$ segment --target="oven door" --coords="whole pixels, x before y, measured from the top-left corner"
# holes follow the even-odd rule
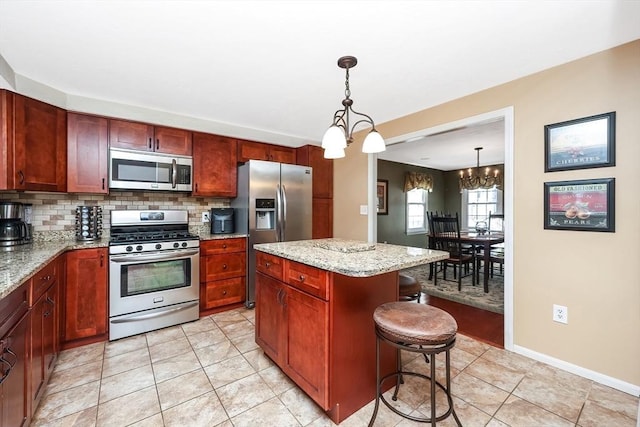
[[[111,255],[109,260],[110,304],[110,317],[137,312],[199,299],[199,248],[194,249],[182,249],[163,252],[139,253],[116,255]]]

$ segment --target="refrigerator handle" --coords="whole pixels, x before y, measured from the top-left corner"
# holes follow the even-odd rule
[[[281,241],[286,241],[286,237],[285,232],[286,232],[287,214],[287,205],[286,188],[284,184],[281,185],[282,201],[282,207],[283,207],[282,211],[281,236],[282,236]]]
[[[276,225],[275,223],[276,230],[276,239],[278,242],[282,241],[282,221],[281,219],[283,207],[282,202],[282,197],[280,185],[281,184],[277,184],[276,193]]]

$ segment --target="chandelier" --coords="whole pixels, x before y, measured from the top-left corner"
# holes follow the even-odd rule
[[[350,97],[351,94],[349,86],[349,69],[355,67],[357,63],[357,59],[352,56],[345,56],[338,59],[338,66],[346,70],[345,91],[345,97],[342,101],[343,108],[334,113],[332,124],[325,133],[322,140],[322,147],[324,150],[324,157],[330,159],[341,158],[345,156],[345,148],[353,142],[353,133],[356,126],[362,123],[368,123],[372,129],[366,137],[363,144],[362,152],[367,153],[376,153],[386,151],[385,143],[381,135],[376,131],[374,123],[370,116],[356,111],[352,109],[353,101]],[[351,124],[350,112],[354,115],[355,123]]]
[[[496,187],[500,187],[502,184],[502,179],[497,168],[495,169],[491,175],[490,168],[486,167],[483,174],[479,165],[479,159],[480,151],[484,147],[477,147],[473,149],[477,151],[477,165],[475,169],[469,168],[466,172],[463,170],[460,171],[460,176],[459,180],[460,192],[464,190],[486,189]]]

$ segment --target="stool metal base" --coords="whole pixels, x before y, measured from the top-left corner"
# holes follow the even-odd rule
[[[413,346],[395,342],[387,337],[376,327],[376,399],[374,410],[368,426],[372,427],[376,418],[381,400],[390,410],[404,418],[421,423],[429,423],[433,426],[452,415],[459,427],[462,425],[455,411],[450,391],[450,349],[455,345],[455,337],[445,344],[438,346]],[[429,380],[430,386],[430,394],[431,414],[430,418],[417,417],[404,413],[395,408],[384,396],[382,392],[382,384],[391,377],[396,377],[396,386],[391,400],[396,400],[400,385],[404,383],[403,376],[409,375]],[[426,360],[430,365],[430,376],[414,372],[403,371],[401,363],[400,350],[404,350],[423,354]],[[380,378],[380,344],[381,340],[397,348],[398,356],[397,371]],[[436,380],[435,355],[445,351],[446,363],[446,387]],[[445,392],[448,403],[448,410],[443,414],[436,416],[436,386]]]

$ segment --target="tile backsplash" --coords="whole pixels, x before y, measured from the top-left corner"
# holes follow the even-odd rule
[[[103,211],[103,231],[108,235],[110,224],[110,210],[185,209],[189,211],[189,227],[203,227],[200,214],[214,207],[229,207],[230,199],[222,199],[191,196],[185,193],[149,192],[117,191],[111,191],[109,195],[87,194],[12,192],[4,193],[0,192],[0,199],[32,204],[32,222],[34,238],[38,239],[39,234],[55,234],[71,238],[75,236],[76,218],[76,207],[81,206],[101,206]]]

